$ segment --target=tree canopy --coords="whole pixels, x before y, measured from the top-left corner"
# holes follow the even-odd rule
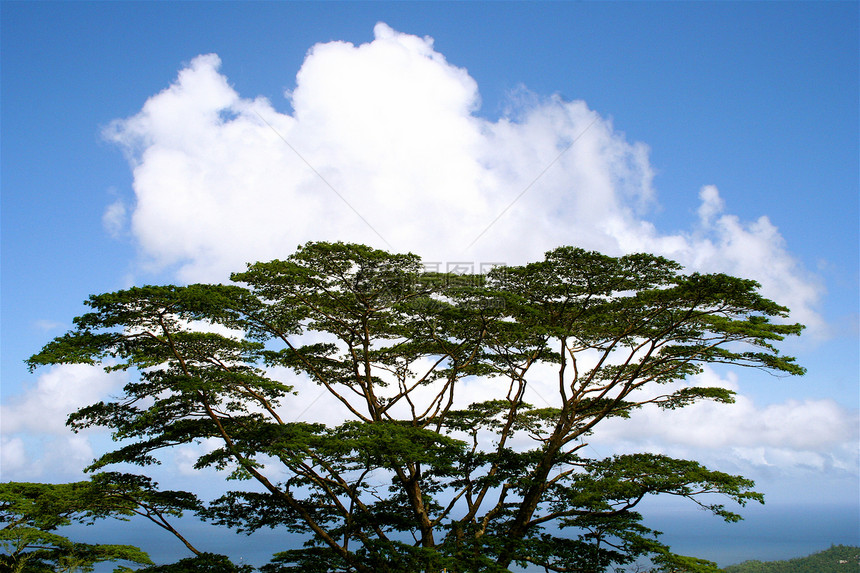
[[[111,486],[104,487],[104,480],[95,479],[91,482],[63,484],[9,483],[0,484],[0,519],[5,524],[0,530],[0,545],[3,549],[0,559],[0,570],[15,573],[34,573],[92,571],[97,563],[119,561],[140,564],[152,564],[147,554],[132,545],[92,544],[75,542],[57,533],[57,529],[75,522],[86,522],[109,515],[128,515],[135,512],[137,505],[101,495],[116,489]],[[127,566],[119,566],[114,571],[131,571]]]
[[[251,264],[225,285],[146,286],[90,297],[88,313],[75,319],[76,329],[52,341],[28,361],[31,367],[64,363],[100,364],[109,370],[130,369],[136,374],[118,397],[79,409],[67,421],[74,431],[96,426],[110,428],[118,445],[93,462],[91,472],[115,464],[156,465],[163,450],[206,440],[219,445],[197,458],[196,467],[226,470],[231,478],[255,483],[200,506],[184,497],[185,507],[212,521],[250,533],[266,526],[307,534],[305,547],[283,548],[264,569],[269,573],[293,571],[507,571],[513,566],[539,565],[550,571],[598,572],[648,556],[660,567],[697,571],[714,570],[713,564],[673,554],[644,523],[636,506],[650,494],[686,497],[729,522],[741,518],[719,499],[742,504],[763,499],[750,480],[705,468],[697,462],[641,453],[599,459],[587,456],[586,441],[604,419],[626,416],[647,404],[673,410],[704,400],[733,402],[731,390],[693,386],[687,382],[707,364],[728,364],[788,375],[804,373],[791,357],[780,355],[775,343],[803,328],[783,321],[789,310],[760,295],[756,282],[720,274],[687,274],[673,261],[646,254],[612,257],[569,246],[550,251],[541,262],[492,269],[485,276],[427,272],[416,255],[390,253],[355,244],[309,242],[287,259]],[[297,398],[284,369],[314,381],[342,406],[343,422],[330,425],[285,419],[282,405]],[[543,404],[527,403],[527,389],[541,381]],[[464,402],[465,389],[480,383],[482,399]]]

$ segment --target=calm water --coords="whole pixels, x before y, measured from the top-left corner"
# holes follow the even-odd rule
[[[729,525],[704,512],[689,508],[690,503],[676,508],[646,511],[646,525],[664,532],[661,539],[679,553],[708,559],[724,566],[751,559],[766,561],[794,558],[829,548],[833,544],[860,545],[860,510],[857,505],[803,508],[793,507],[750,507],[744,510],[745,521]],[[262,530],[251,536],[240,535],[190,519],[183,519],[177,524],[185,536],[201,550],[228,555],[235,562],[249,563],[258,566],[267,563],[272,553],[300,545],[301,537],[287,532]],[[77,541],[132,544],[144,548],[156,563],[169,563],[191,555],[184,546],[169,534],[143,520],[123,522],[113,520],[88,527],[78,526],[66,529],[64,534]],[[106,566],[96,572],[112,571],[112,566]]]

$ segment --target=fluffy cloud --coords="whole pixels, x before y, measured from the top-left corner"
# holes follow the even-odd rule
[[[0,409],[0,433],[2,437],[1,462],[3,480],[33,479],[46,472],[80,476],[81,470],[95,458],[92,441],[105,438],[102,431],[86,431],[73,435],[65,425],[68,415],[80,408],[106,398],[122,386],[126,378],[125,373],[105,373],[102,369],[86,365],[61,365],[47,370],[39,376],[34,387],[18,396],[6,397]]]
[[[46,371],[38,378],[35,386],[22,396],[4,399],[4,403],[0,408],[0,424],[4,435],[36,430],[42,433],[64,434],[68,431],[64,424],[68,415],[79,408],[102,399],[123,385],[125,373],[106,373],[101,368],[78,364],[56,366]]]
[[[10,437],[3,435],[0,439],[0,466],[3,470],[4,480],[9,473],[18,474],[27,464],[27,458],[26,447],[22,438],[17,436],[15,437]]]
[[[242,98],[219,71],[220,59],[213,54],[196,57],[167,89],[151,97],[136,116],[113,122],[105,136],[124,148],[133,164],[135,200],[130,226],[150,269],[175,269],[180,281],[221,280],[247,262],[285,256],[307,240],[345,240],[420,254],[428,261],[525,262],[558,245],[571,244],[615,254],[644,250],[673,257],[694,270],[722,271],[757,278],[770,296],[793,308],[796,318],[814,326],[821,325],[816,309],[821,288],[788,253],[777,229],[765,217],[749,223],[727,213],[715,186],[702,188],[700,217],[685,234],[662,235],[645,217],[657,203],[646,145],[629,142],[584,102],[541,97],[522,91],[511,98],[508,114],[495,121],[479,118],[480,97],[475,80],[434,49],[432,39],[402,34],[378,23],[374,41],[358,46],[343,41],[314,45],[297,75],[295,89],[288,94],[293,113],[281,113],[265,98]],[[115,202],[105,213],[105,224],[115,234],[124,214]]]

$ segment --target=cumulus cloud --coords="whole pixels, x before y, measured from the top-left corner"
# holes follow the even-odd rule
[[[522,88],[511,96],[506,113],[498,119],[481,118],[479,87],[468,71],[447,61],[430,39],[407,35],[379,23],[369,43],[331,42],[312,46],[287,96],[292,111],[286,112],[265,98],[241,96],[220,71],[220,57],[211,53],[194,58],[168,87],[147,100],[138,114],[112,122],[103,135],[124,149],[133,168],[134,201],[115,200],[102,215],[105,228],[115,237],[128,230],[140,247],[144,272],[170,270],[179,282],[222,281],[249,262],[288,256],[298,245],[311,240],[352,241],[400,252],[413,251],[429,262],[524,263],[559,245],[575,245],[612,254],[646,251],[674,258],[692,270],[730,273],[759,280],[766,295],[793,309],[792,317],[820,333],[825,329],[817,310],[823,286],[793,258],[780,233],[766,216],[747,222],[732,214],[713,184],[699,189],[700,207],[688,230],[669,234],[658,230],[647,218],[659,202],[647,145],[630,141],[584,102],[540,96]],[[721,448],[763,462],[851,463],[845,436],[856,438],[856,416],[825,399],[760,407],[742,396],[734,406],[703,404],[668,414],[647,408],[622,425],[607,424],[594,444],[627,443],[643,448],[671,442],[678,448]],[[107,391],[113,383],[88,371],[63,368],[46,373],[28,397],[3,410],[4,435],[47,423],[41,430],[58,431],[69,409]],[[286,419],[318,419],[338,410],[327,396],[307,406],[318,393],[309,381],[293,381],[304,391],[305,400],[285,403]],[[15,460],[21,445],[11,436],[3,455]],[[73,384],[59,386],[60,374]],[[732,384],[730,377],[713,383]]]
[[[768,295],[793,308],[795,319],[820,327],[816,308],[822,287],[790,255],[778,230],[764,217],[750,223],[728,213],[716,187],[703,186],[698,219],[686,233],[662,234],[646,218],[657,202],[647,145],[629,141],[584,102],[540,97],[521,88],[511,99],[507,114],[497,120],[481,119],[478,85],[466,70],[450,63],[434,48],[433,40],[400,33],[380,22],[370,43],[329,42],[312,47],[296,77],[296,87],[287,94],[293,113],[280,112],[266,98],[242,98],[219,71],[220,59],[214,53],[195,58],[168,88],[150,98],[136,116],[115,121],[104,135],[125,149],[133,166],[135,199],[129,225],[150,269],[174,269],[179,281],[223,280],[230,271],[241,270],[246,262],[286,256],[309,239],[354,241],[392,250],[416,252],[429,261],[526,262],[559,245],[570,244],[614,254],[645,250],[675,258],[693,270],[722,271],[758,279]],[[105,225],[114,233],[125,215],[123,203],[113,203],[105,213]]]

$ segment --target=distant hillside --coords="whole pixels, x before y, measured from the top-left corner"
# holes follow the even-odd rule
[[[761,562],[753,560],[722,568],[727,573],[860,573],[860,547],[837,545],[827,550],[805,557],[784,561]]]

